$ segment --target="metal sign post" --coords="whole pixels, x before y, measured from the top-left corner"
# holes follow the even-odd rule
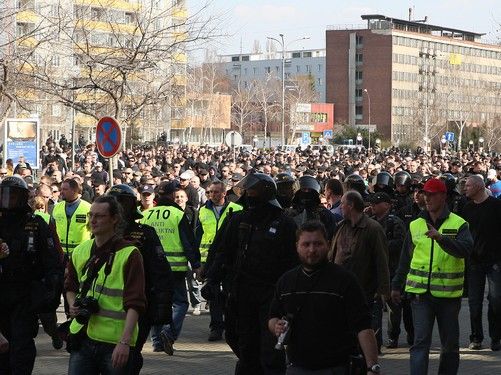
[[[96,142],[99,154],[108,159],[109,165],[109,173],[110,187],[113,186],[113,157],[119,150],[121,146],[122,138],[121,128],[116,120],[110,117],[104,117],[99,120],[96,129]]]

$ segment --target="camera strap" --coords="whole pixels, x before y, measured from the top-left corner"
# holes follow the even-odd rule
[[[86,275],[85,279],[82,283],[80,293],[80,297],[85,297],[90,289],[91,289],[92,285],[97,278],[100,269],[105,265],[105,279],[103,283],[103,288],[105,280],[111,272],[116,250],[114,246],[111,251],[105,256],[100,256],[96,255],[96,245],[94,241],[91,250],[91,256],[85,265],[82,271],[82,275]]]

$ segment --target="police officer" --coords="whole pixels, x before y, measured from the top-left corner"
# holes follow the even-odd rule
[[[209,270],[206,288],[225,279],[225,286],[228,297],[226,315],[226,340],[239,359],[234,374],[241,375],[283,374],[285,370],[285,360],[283,352],[274,350],[275,340],[267,328],[267,316],[277,280],[285,272],[298,263],[295,248],[295,235],[296,225],[292,218],[285,215],[276,198],[276,184],[270,176],[260,173],[254,173],[245,177],[238,185],[244,192],[240,202],[244,205],[244,210],[233,214],[225,227],[223,235],[219,237],[220,241],[213,244],[217,249],[216,258],[213,265]]]
[[[352,190],[359,192],[364,200],[365,201],[367,201],[368,197],[367,187],[364,180],[360,175],[356,174],[352,174],[348,176],[347,176],[344,182],[346,187],[345,191]]]
[[[386,171],[382,171],[377,174],[375,180],[373,189],[375,193],[379,192],[383,192],[387,193],[390,197],[393,197],[394,193],[394,188],[393,179],[392,175],[388,172]]]
[[[209,198],[205,204],[200,210],[199,215],[200,225],[197,231],[197,235],[200,251],[202,265],[206,265],[209,249],[212,244],[217,233],[223,225],[227,218],[231,216],[235,212],[241,211],[243,206],[226,200],[226,187],[224,183],[220,181],[214,181],[208,188]],[[224,327],[222,306],[223,298],[218,284],[214,291],[215,296],[210,301],[210,311],[211,319],[209,327],[210,328],[209,341],[216,341],[221,340]]]
[[[394,174],[395,193],[394,196],[394,205],[393,210],[398,214],[403,208],[412,204],[411,191],[412,177],[408,172],[404,171],[400,171]],[[405,218],[399,217],[403,220]]]
[[[293,202],[293,208],[287,212],[293,218],[299,228],[304,222],[310,220],[320,220],[326,228],[329,242],[332,238],[335,231],[337,221],[336,216],[320,204],[320,191],[321,187],[316,178],[306,175],[298,178],[298,186],[299,190],[294,194]]]
[[[145,274],[145,290],[147,302],[147,309],[145,314],[140,315],[138,322],[139,327],[135,350],[133,370],[132,374],[139,374],[143,364],[143,359],[141,353],[143,346],[147,339],[152,325],[162,325],[171,323],[172,319],[172,272],[159,238],[154,228],[145,224],[140,224],[135,221],[144,217],[137,208],[136,192],[128,185],[120,184],[112,187],[107,194],[115,197],[123,208],[125,225],[124,234],[125,239],[133,242],[142,255]]]
[[[371,207],[373,215],[373,219],[377,220],[382,226],[388,241],[389,264],[390,280],[394,276],[399,263],[401,249],[406,233],[406,227],[403,221],[397,216],[392,213],[392,200],[390,196],[384,192],[374,193],[371,199]],[[413,340],[412,313],[407,299],[405,303],[397,305],[388,302],[389,311],[388,324],[388,348],[394,348],[398,347],[398,339],[400,332],[400,324],[402,317],[402,309],[404,317],[404,325],[407,332],[407,340],[411,345]],[[380,329],[376,336],[379,348],[382,343],[382,327],[379,325],[375,330]],[[377,310],[378,314],[382,310]]]
[[[292,202],[294,195],[294,185],[295,179],[288,173],[285,172],[277,174],[274,178],[275,182],[277,186],[277,199],[280,204],[282,208],[287,209],[292,206]]]
[[[91,204],[81,199],[81,188],[76,180],[70,179],[66,179],[61,186],[61,196],[63,200],[55,205],[52,214],[56,224],[56,228],[62,247],[65,252],[66,259],[70,258],[74,248],[85,240],[90,239],[90,232],[87,226],[88,220],[87,216]]]
[[[180,187],[176,181],[165,181],[158,186],[157,197],[157,206],[144,211],[140,223],[152,226],[160,239],[168,261],[171,267],[173,276],[173,306],[172,325],[155,325],[152,330],[152,339],[154,351],[164,351],[169,355],[173,355],[173,344],[180,334],[188,306],[187,293],[185,279],[185,275],[188,270],[188,261],[193,271],[198,276],[200,272],[200,253],[195,244],[195,237],[186,216],[179,206],[173,200],[173,193]]]
[[[0,354],[0,374],[32,374],[36,352],[34,340],[38,331],[37,314],[51,311],[59,305],[63,272],[60,253],[56,247],[57,242],[53,233],[42,218],[32,213],[28,203],[28,188],[24,180],[18,176],[8,176],[0,183],[0,238],[2,243],[3,257],[0,261],[0,330],[9,342],[11,348],[8,352]]]
[[[459,193],[456,189],[457,179],[451,173],[445,173],[440,176],[440,179],[444,181],[447,189],[447,204],[450,212],[452,212],[462,217],[462,212],[465,205],[467,201],[467,198]]]

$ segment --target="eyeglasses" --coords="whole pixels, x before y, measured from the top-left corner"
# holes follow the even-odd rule
[[[55,189],[56,190],[52,190],[52,193],[59,193],[59,190]]]

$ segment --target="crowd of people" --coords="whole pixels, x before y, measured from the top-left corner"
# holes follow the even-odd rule
[[[278,148],[231,151],[228,147],[193,146],[173,144],[139,145],[118,153],[110,175],[108,161],[99,155],[94,144],[80,145],[73,161],[68,141],[48,139],[41,151],[42,170],[36,173],[23,157],[0,170],[2,242],[8,246],[0,255],[0,287],[12,286],[17,295],[30,295],[30,284],[15,282],[16,269],[28,270],[23,262],[31,261],[28,279],[43,283],[53,296],[62,290],[69,322],[58,327],[53,298],[30,314],[22,310],[26,325],[39,318],[55,349],[63,348],[62,336],[70,353],[70,374],[112,373],[119,367],[125,373],[138,374],[144,364],[140,352],[150,333],[154,351],[172,354],[191,303],[195,315],[200,314],[203,300],[210,311],[209,342],[225,339],[238,358],[235,374],[322,374],[344,374],[358,366],[368,373],[379,373],[378,353],[401,346],[401,320],[406,332],[405,344],[410,346],[410,374],[426,374],[434,320],[438,322],[441,342],[440,373],[456,374],[459,367],[459,310],[462,298],[468,298],[471,325],[470,350],[483,348],[482,310],[486,280],[488,287],[488,329],[492,351],[501,350],[501,253],[497,248],[501,235],[496,227],[501,217],[501,156],[493,153],[386,149],[298,148],[292,152]],[[14,330],[17,309],[0,318],[0,349],[8,352],[0,355],[0,369],[8,373],[21,365],[30,374],[34,360],[33,334]],[[37,257],[40,240],[33,240],[34,231],[44,232],[50,242],[42,250],[54,263],[43,262]],[[0,303],[1,312],[27,302],[13,297]],[[26,238],[27,250],[15,240],[17,231]],[[288,351],[274,349],[278,338]],[[388,310],[387,327],[383,327],[383,310]],[[12,217],[24,224],[12,228]],[[325,316],[325,311],[337,311],[334,317]],[[67,268],[64,283],[61,270]]]

